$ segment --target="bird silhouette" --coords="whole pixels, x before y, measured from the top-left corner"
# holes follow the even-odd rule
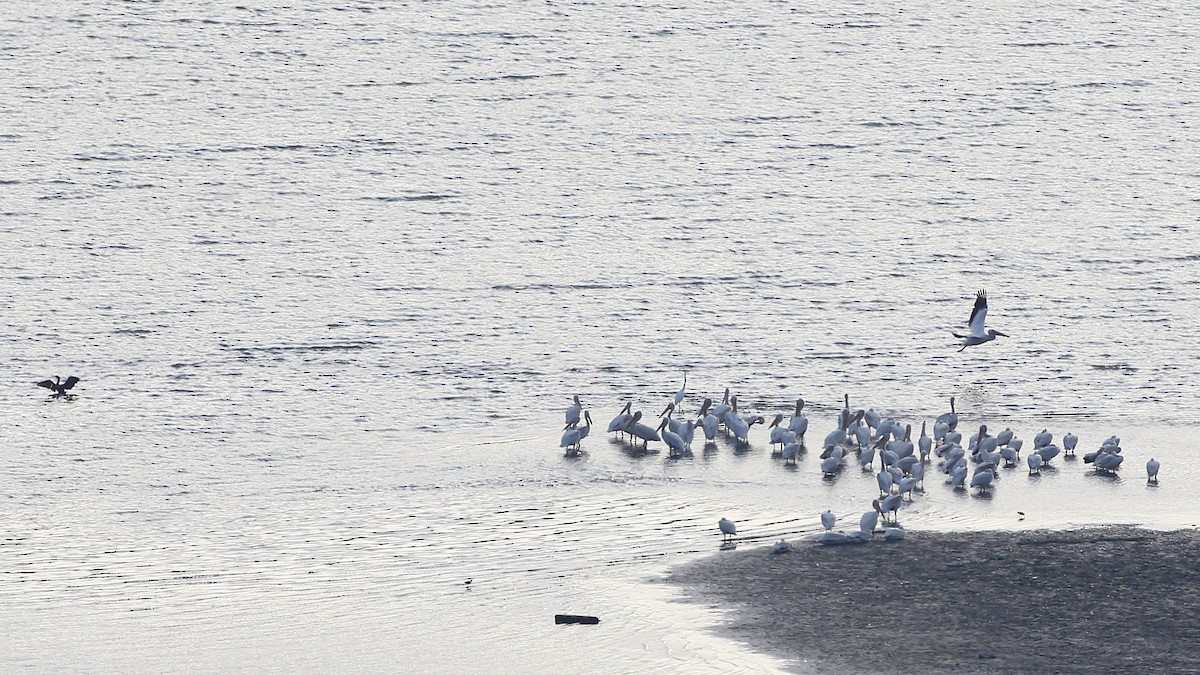
[[[55,398],[73,396],[67,393],[72,388],[80,381],[80,377],[72,376],[68,377],[65,381],[61,381],[61,377],[56,375],[53,382],[49,379],[36,383],[37,385],[51,390],[51,396]]]

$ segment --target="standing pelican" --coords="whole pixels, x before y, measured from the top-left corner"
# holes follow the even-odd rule
[[[723,535],[723,540],[727,541],[736,535],[736,527],[733,521],[727,519],[722,517],[719,521],[719,528]]]
[[[970,335],[964,335],[952,333],[956,338],[964,339],[960,352],[967,347],[982,344],[993,340],[998,336],[1008,336],[994,329],[985,331],[984,327],[986,315],[988,310],[986,294],[984,290],[979,290],[976,295],[976,300],[969,321]]]
[[[662,440],[669,446],[669,456],[673,458],[681,456],[687,452],[687,447],[684,441],[680,435],[669,428],[669,418],[663,418],[656,431],[660,432]]]
[[[642,415],[641,411],[636,411],[623,430],[632,437],[643,440],[643,450],[646,449],[649,441],[657,441],[662,440],[655,429],[646,424],[640,422]]]
[[[836,517],[831,510],[823,511],[820,516],[823,527],[828,531],[832,529],[836,523]]]
[[[802,398],[797,398],[795,411],[789,423],[789,430],[793,432],[802,442],[808,427],[809,421],[802,411],[806,401]]]
[[[1075,451],[1078,441],[1078,437],[1072,433],[1069,432],[1063,436],[1062,441],[1065,457],[1075,457]]]
[[[1160,462],[1152,458],[1146,463],[1146,468],[1148,476],[1148,482],[1158,482],[1157,476],[1160,466]]]
[[[629,421],[632,417],[631,410],[632,402],[628,402],[619,414],[613,418],[607,428],[607,433],[619,433],[623,432],[623,428]]]
[[[583,426],[578,426],[571,428],[565,430],[560,441],[560,447],[565,448],[567,456],[577,456],[580,451],[580,442],[589,434],[592,423],[590,416],[590,411],[584,411],[583,416],[587,423]]]
[[[567,408],[565,415],[565,424],[564,429],[569,429],[575,427],[580,420],[582,409],[579,395],[574,395],[573,400],[573,404]]]
[[[950,397],[950,412],[939,415],[935,421],[935,437],[939,440],[944,439],[945,434],[956,430],[959,419],[955,409],[955,397]],[[945,431],[942,436],[938,436],[937,424],[946,424]]]

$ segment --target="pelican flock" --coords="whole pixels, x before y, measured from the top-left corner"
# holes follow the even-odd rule
[[[830,509],[821,513],[822,532],[814,540],[822,544],[862,544],[881,534],[884,541],[904,541],[907,534],[899,522],[900,510],[926,492],[926,473],[937,475],[948,489],[984,497],[999,489],[1003,471],[1020,467],[1025,441],[1011,428],[993,432],[987,424],[961,430],[956,397],[949,397],[949,410],[929,419],[910,421],[890,416],[884,411],[852,407],[849,393],[843,393],[833,429],[821,440],[819,461],[813,461],[828,483],[834,482],[849,464],[875,476],[879,494],[869,496],[870,509],[862,513],[857,531],[834,531],[839,517]],[[754,425],[765,425],[772,458],[781,457],[785,465],[797,465],[806,453],[806,435],[810,426],[804,397],[797,397],[791,409],[769,412],[770,424],[763,415],[739,409],[739,397],[726,387],[718,403],[706,396],[694,415],[682,410],[688,398],[688,374],[685,370],[681,387],[669,397],[656,425],[643,422],[644,414],[627,400],[605,430],[633,450],[648,453],[652,442],[664,442],[671,460],[690,457],[697,430],[701,431],[706,448],[711,448],[722,433],[742,450],[752,448],[750,438]],[[1032,450],[1025,453],[1024,464],[1031,481],[1047,470],[1055,471],[1054,459],[1074,460],[1080,438],[1070,431],[1061,435],[1061,447],[1054,442],[1055,432],[1045,428],[1032,435]],[[977,291],[966,334],[953,334],[962,341],[958,352],[1008,335],[985,327],[989,301],[984,290]],[[577,456],[593,422],[579,395],[573,396],[565,414],[566,426],[559,446]],[[1095,475],[1115,476],[1125,460],[1119,438],[1113,436],[1101,442],[1097,450],[1083,455],[1083,463],[1092,465]],[[1145,465],[1148,484],[1157,484],[1161,464],[1151,457]],[[734,522],[722,517],[718,526],[726,542],[737,534]],[[791,544],[782,539],[775,548],[776,553],[790,550]],[[57,392],[57,382],[38,383]],[[920,421],[919,437],[913,438],[915,421]]]

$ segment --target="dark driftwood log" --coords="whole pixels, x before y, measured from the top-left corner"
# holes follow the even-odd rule
[[[555,617],[555,624],[599,624],[599,618],[594,616],[580,615],[573,615],[557,614]]]

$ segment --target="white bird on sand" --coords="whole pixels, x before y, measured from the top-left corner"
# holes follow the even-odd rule
[[[905,539],[906,532],[903,528],[895,527],[883,528],[883,541],[899,541]]]
[[[771,553],[774,554],[784,554],[790,552],[792,548],[791,544],[784,539],[782,539],[773,545]]]
[[[723,534],[723,540],[728,540],[736,535],[736,526],[732,521],[722,517],[718,523],[720,530]]]
[[[982,344],[993,340],[998,336],[1008,337],[1007,335],[993,329],[988,330],[984,328],[986,315],[988,310],[987,299],[985,291],[979,290],[976,295],[975,303],[969,319],[970,334],[966,335],[951,333],[956,337],[964,340],[960,352],[967,347]]]
[[[820,516],[823,527],[827,530],[832,530],[832,529],[836,523],[836,517],[831,510],[823,511]]]
[[[878,523],[880,513],[876,510],[863,513],[860,519],[860,531],[869,533],[873,533]]]
[[[573,404],[567,408],[565,415],[565,424],[564,429],[568,429],[577,425],[580,420],[582,409],[579,395],[574,395],[573,400]]]
[[[1153,482],[1157,483],[1157,476],[1160,466],[1160,462],[1152,458],[1146,463],[1146,468],[1148,476],[1148,482],[1154,481]]]
[[[843,532],[837,532],[828,531],[820,533],[816,541],[821,544],[826,545],[839,545],[852,543],[852,538]]]
[[[571,428],[565,430],[560,441],[560,447],[566,448],[566,453],[573,456],[578,454],[580,450],[580,442],[589,434],[592,423],[590,416],[590,411],[584,411],[583,415],[586,421],[585,426],[578,426]]]

